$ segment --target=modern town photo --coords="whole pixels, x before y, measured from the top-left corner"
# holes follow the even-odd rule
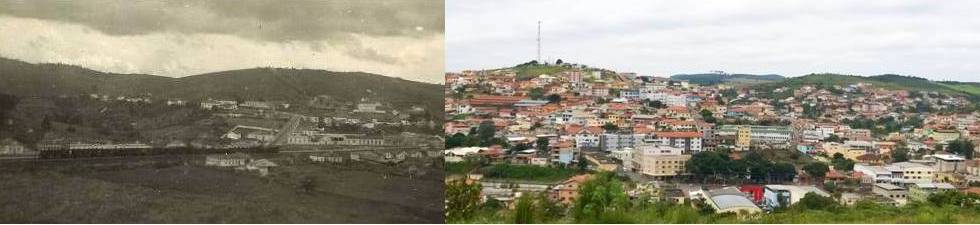
[[[447,51],[445,82],[446,222],[450,223],[980,223],[980,165],[975,157],[980,147],[980,69],[974,61],[980,57],[978,19],[969,12],[980,7],[975,1],[880,1],[619,1],[446,1]]]

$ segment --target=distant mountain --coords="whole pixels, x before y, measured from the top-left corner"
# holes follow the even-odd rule
[[[778,82],[766,83],[756,85],[751,88],[764,91],[783,87],[793,89],[806,85],[828,89],[834,86],[844,86],[859,83],[868,83],[876,87],[893,90],[901,90],[934,92],[970,97],[975,99],[980,98],[980,84],[976,83],[954,82],[939,82],[917,77],[911,76],[888,74],[872,76],[861,76],[834,74],[825,73],[823,74],[813,74],[797,77],[788,78]]]
[[[421,105],[433,112],[442,111],[443,94],[441,85],[413,81],[362,72],[336,72],[321,70],[299,69],[260,68],[226,71],[177,78],[140,74],[118,74],[101,72],[77,66],[61,64],[33,64],[11,59],[0,58],[0,92],[20,97],[39,96],[77,95],[94,93],[115,96],[131,96],[148,95],[161,98],[179,98],[187,100],[203,100],[208,98],[227,99],[306,101],[317,95],[328,95],[341,100],[354,101],[373,95],[366,90],[370,89],[377,97],[398,107],[414,105]]]
[[[759,75],[749,74],[734,74],[712,73],[704,73],[702,74],[682,74],[672,75],[670,78],[674,80],[685,80],[695,84],[706,85],[712,85],[724,83],[756,83],[780,81],[786,78],[782,76],[774,74]]]

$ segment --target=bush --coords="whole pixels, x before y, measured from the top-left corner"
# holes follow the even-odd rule
[[[481,172],[488,178],[511,179],[537,181],[550,182],[563,180],[574,175],[577,171],[575,169],[551,167],[501,164],[492,166],[481,169]]]

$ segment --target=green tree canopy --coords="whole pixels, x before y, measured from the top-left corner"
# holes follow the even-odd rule
[[[485,120],[480,123],[477,130],[479,139],[482,146],[491,146],[494,142],[494,138],[496,134],[496,127],[493,121],[489,120]]]
[[[618,180],[613,173],[605,172],[594,175],[595,177],[583,183],[579,188],[579,194],[574,203],[572,210],[573,217],[576,222],[595,223],[600,223],[615,222],[615,215],[620,215],[628,210],[629,200],[624,189],[623,183]]]
[[[545,93],[544,89],[539,87],[535,87],[537,88],[533,88],[529,91],[528,96],[533,99],[538,100],[543,98]]]
[[[823,179],[828,171],[829,171],[829,168],[827,164],[820,162],[811,162],[803,167],[803,169],[806,173],[812,177],[819,179]]]
[[[480,207],[480,199],[481,187],[479,183],[467,184],[462,181],[453,181],[445,186],[446,195],[446,217],[447,221],[461,221],[470,218]]]
[[[535,213],[534,200],[528,195],[523,195],[517,199],[515,209],[514,224],[527,224],[534,223],[534,211]]]
[[[892,161],[895,162],[904,162],[909,160],[908,148],[897,148],[890,153]]]
[[[961,155],[968,159],[973,159],[975,146],[971,141],[961,138],[948,143],[947,151],[956,154]]]
[[[822,196],[813,192],[808,192],[793,207],[794,208],[804,209],[809,210],[833,210],[839,208],[840,204],[836,200],[831,197]]]
[[[548,138],[544,137],[538,137],[535,144],[536,149],[541,152],[545,152],[548,151],[550,142]]]

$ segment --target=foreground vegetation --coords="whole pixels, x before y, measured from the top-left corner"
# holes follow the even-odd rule
[[[111,159],[17,163],[8,162],[0,163],[0,208],[0,222],[7,223],[366,223],[442,223],[443,194],[441,190],[443,174],[434,168],[418,168],[429,173],[412,177],[403,173],[405,167],[368,164],[328,165],[313,164],[294,158],[269,158],[281,166],[273,168],[268,176],[260,176],[254,172],[202,166],[204,156],[169,156]],[[270,154],[256,157],[276,157],[282,155]]]
[[[530,181],[551,182],[555,182],[564,180],[578,173],[577,169],[570,168],[554,167],[531,166],[523,165],[498,164],[490,166],[480,169],[480,170],[486,178]]]
[[[612,174],[600,173],[593,179],[584,183],[579,190],[579,197],[571,206],[562,206],[553,202],[532,196],[518,198],[515,209],[509,209],[492,200],[485,203],[479,203],[479,184],[450,183],[447,187],[447,199],[449,203],[447,211],[447,223],[656,223],[976,223],[980,222],[980,196],[955,192],[935,194],[929,197],[927,202],[914,202],[902,207],[897,207],[880,204],[870,201],[860,201],[852,206],[844,206],[837,203],[833,198],[810,194],[805,197],[798,203],[788,208],[780,208],[771,213],[741,216],[715,213],[711,208],[696,200],[683,204],[671,204],[651,196],[643,196],[631,199],[624,192],[624,182]]]

